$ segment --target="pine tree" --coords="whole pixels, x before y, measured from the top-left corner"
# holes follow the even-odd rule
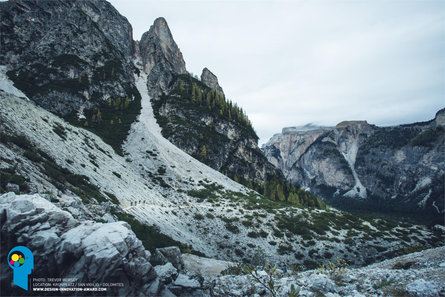
[[[121,99],[119,96],[114,102],[115,111],[116,109],[117,111],[120,107],[121,103]]]
[[[284,195],[282,186],[279,184],[278,183],[276,187],[277,199],[280,201],[285,201],[285,195]]]
[[[203,145],[202,148],[201,154],[201,158],[203,161],[206,157],[207,153],[207,149],[205,145]]]
[[[197,88],[197,102],[200,103],[202,102],[202,92],[200,88]]]
[[[127,96],[124,102],[124,109],[127,109],[130,103],[131,99]]]
[[[235,173],[234,178],[235,183],[236,182],[239,182],[239,179],[237,175]]]
[[[212,96],[210,91],[209,91],[206,96],[206,100],[207,106],[210,106],[211,98]]]
[[[191,98],[192,102],[196,102],[197,101],[196,96],[196,89],[195,84],[192,84],[192,91]]]

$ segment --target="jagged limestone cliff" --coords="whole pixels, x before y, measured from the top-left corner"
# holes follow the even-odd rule
[[[378,127],[363,121],[346,121],[339,124],[334,128],[316,128],[303,131],[299,129],[283,129],[283,134],[277,134],[262,148],[270,162],[282,170],[288,180],[297,185],[309,188],[335,205],[368,211],[386,211],[423,216],[428,221],[443,222],[444,200],[445,131],[443,121],[444,110],[440,110],[433,121],[390,127]]]
[[[156,19],[148,31],[144,33],[139,43],[139,53],[142,59],[143,67],[144,71],[148,74],[148,88],[151,96],[155,98],[168,90],[169,85],[176,74],[186,74],[185,62],[179,48],[175,42],[165,19],[161,17]]]

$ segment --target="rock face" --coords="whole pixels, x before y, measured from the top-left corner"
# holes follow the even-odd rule
[[[173,38],[167,23],[164,18],[157,18],[148,32],[144,33],[139,44],[139,49],[144,71],[148,74],[147,88],[152,99],[153,108],[158,122],[162,129],[162,135],[175,145],[197,159],[209,166],[232,177],[236,176],[248,180],[265,180],[267,176],[276,174],[275,169],[262,154],[257,144],[258,137],[251,126],[245,124],[247,118],[242,111],[238,114],[228,115],[229,104],[223,108],[214,107],[225,100],[223,91],[218,82],[217,77],[205,67],[200,81],[193,78],[186,72],[185,63],[181,53]]]
[[[156,249],[155,253],[152,255],[151,262],[157,265],[164,265],[168,263],[171,263],[176,269],[181,270],[183,269],[184,264],[183,262],[181,253],[179,248],[177,247],[168,247],[164,248],[160,248]]]
[[[443,109],[432,121],[392,127],[377,127],[364,121],[347,121],[339,123],[335,128],[317,128],[309,129],[285,128],[282,133],[274,136],[262,148],[269,161],[282,170],[288,180],[295,184],[308,188],[338,206],[348,206],[349,208],[385,211],[397,211],[403,213],[429,214],[443,222],[444,203],[443,194],[443,185],[445,158],[445,130],[442,125],[443,119]]]
[[[172,36],[171,32],[165,19],[161,17],[156,19],[150,28],[149,31],[144,33],[139,43],[139,52],[141,56],[144,70],[148,75],[148,83],[149,91],[154,98],[167,90],[169,84],[172,80],[174,75],[186,73],[186,69],[182,54],[179,49]]]
[[[269,176],[276,174],[274,166],[268,162],[258,147],[258,138],[253,128],[235,115],[222,114],[221,109],[212,106],[212,98],[208,106],[204,95],[214,91],[207,86],[192,78],[177,77],[166,94],[153,101],[153,109],[158,122],[162,129],[163,136],[187,153],[200,161],[232,178],[236,176],[243,179],[263,181]],[[199,86],[202,97],[202,103],[192,101],[194,85]],[[185,92],[179,91],[183,87]]]
[[[202,71],[201,78],[201,82],[203,83],[212,89],[224,96],[224,94],[223,90],[220,86],[217,78],[208,68],[204,68]]]
[[[11,193],[0,196],[0,209],[2,226],[1,231],[1,256],[6,259],[8,250],[17,245],[23,245],[29,248],[35,256],[34,269],[31,277],[77,278],[79,282],[95,282],[99,283],[116,282],[124,283],[124,287],[110,287],[106,293],[110,296],[120,295],[131,296],[141,295],[150,296],[161,293],[162,287],[157,279],[157,275],[149,261],[150,253],[144,249],[140,240],[137,239],[127,223],[119,222],[103,224],[90,221],[78,221],[69,213],[60,209],[39,195],[17,195]],[[2,285],[2,293],[17,293],[10,285],[12,274],[8,266],[2,265],[1,281]]]
[[[91,109],[98,106],[101,102],[108,102],[109,98],[135,98],[132,57],[134,53],[134,46],[131,26],[125,17],[121,16],[108,2],[100,0],[81,1],[43,0],[41,1],[9,1],[0,3],[0,29],[2,33],[2,53],[0,57],[0,65],[6,65],[9,71],[8,75],[18,88],[39,105],[59,115],[64,116],[82,114],[84,109]]]
[[[82,1],[43,0],[39,1],[13,1],[0,3],[2,42],[1,64],[6,66],[7,74],[17,87],[39,105],[78,126],[87,127],[99,135],[119,153],[130,128],[140,111],[140,95],[135,86],[134,73],[139,73],[132,63],[134,56],[140,59],[143,70],[148,74],[147,87],[154,103],[161,100],[162,95],[169,96],[178,85],[178,77],[187,78],[185,63],[181,53],[164,18],[158,18],[137,44],[133,42],[131,24],[104,0]],[[232,177],[262,181],[269,175],[275,174],[275,169],[263,156],[257,145],[257,137],[252,127],[242,124],[248,118],[242,111],[235,115],[225,106],[226,119],[218,115],[222,110],[201,113],[196,109],[177,105],[178,101],[171,97],[172,101],[163,101],[157,114],[165,136],[177,146],[208,165]],[[210,89],[214,92],[211,97],[202,99],[214,107],[216,101],[224,100],[224,94],[216,78],[208,69],[203,69],[201,89]],[[165,124],[175,126],[171,134]],[[206,158],[200,158],[206,145]],[[178,118],[186,120],[178,124]]]
[[[445,108],[437,112],[436,116],[435,117],[435,125],[438,126],[445,126]]]

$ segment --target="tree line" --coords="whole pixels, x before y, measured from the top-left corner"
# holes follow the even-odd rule
[[[249,127],[253,127],[245,111],[235,103],[226,99],[224,95],[204,85],[189,75],[188,80],[181,79],[179,83],[173,92],[179,95],[190,102],[199,106],[207,108],[211,112],[217,112],[220,116],[225,118],[230,121],[234,120],[243,124]]]
[[[244,177],[240,177],[235,173],[232,178],[235,181],[242,184],[247,187],[256,191],[271,200],[293,204],[299,207],[312,207],[322,209],[327,209],[326,204],[318,197],[305,190],[298,188],[282,178],[277,174],[270,175],[262,182],[257,180],[253,181],[250,179],[245,179]]]

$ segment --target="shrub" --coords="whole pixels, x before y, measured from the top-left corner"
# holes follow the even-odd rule
[[[241,224],[246,227],[252,227],[253,224],[251,220],[243,220],[245,221],[241,221]]]
[[[166,172],[166,168],[161,166],[160,168],[159,166],[157,173],[160,175],[164,175]]]
[[[1,168],[0,171],[0,192],[5,194],[6,190],[6,186],[8,183],[12,183],[18,185],[19,185],[20,191],[24,192],[29,190],[29,188],[25,178],[19,174],[18,175],[15,171],[15,167],[12,167],[8,168]]]
[[[259,234],[253,231],[249,232],[248,232],[247,236],[252,238],[256,238],[259,237]]]
[[[203,220],[204,218],[205,217],[201,214],[197,213],[194,215],[194,219],[199,220]]]
[[[295,258],[298,260],[300,260],[304,258],[304,254],[300,252],[298,252],[294,254]]]
[[[234,225],[230,222],[227,222],[225,225],[226,229],[231,232],[235,234],[241,233],[240,232],[240,231],[238,227],[239,226]]]
[[[316,252],[318,251],[314,249],[310,249],[308,254],[310,258],[313,258],[314,254],[318,253]]]
[[[119,205],[119,201],[117,197],[113,194],[108,192],[103,192],[110,198],[111,202],[112,202],[117,205]]]
[[[277,250],[278,254],[282,255],[291,253],[293,250],[292,246],[288,245],[281,244],[279,245]]]
[[[266,272],[266,279],[262,278],[254,266],[244,266],[243,269],[244,272],[251,275],[254,281],[258,283],[270,293],[274,297],[278,296],[278,291],[280,288],[280,286],[276,286],[274,278],[277,266],[272,267],[268,262],[265,266]],[[291,290],[287,294],[288,297],[297,297],[298,293],[293,284],[292,283]]]
[[[317,268],[318,265],[316,264],[318,263],[312,260],[304,260],[303,265],[304,263],[304,266],[308,269],[313,269]]]
[[[156,226],[152,226],[144,224],[138,221],[130,215],[122,213],[116,214],[116,215],[119,220],[127,222],[131,227],[132,230],[141,241],[146,249],[150,250],[152,253],[157,248],[172,246],[179,246],[182,251],[190,251],[191,247],[181,243],[162,233],[160,231]]]
[[[239,249],[235,249],[235,254],[240,257],[241,257],[245,254],[244,253],[243,251]]]
[[[337,283],[341,281],[343,274],[345,270],[349,265],[347,261],[343,259],[336,257],[335,262],[329,261],[327,265],[323,264],[319,267],[319,272],[327,274],[329,274]]]
[[[259,236],[263,238],[266,238],[268,234],[268,233],[263,230],[262,229],[259,233]]]
[[[18,146],[24,149],[32,149],[33,147],[33,146],[29,140],[24,136],[23,135],[20,135],[16,136],[8,136],[8,138],[7,139]]]
[[[42,162],[43,160],[43,158],[39,155],[36,153],[32,151],[26,150],[28,151],[25,151],[23,155],[30,160],[34,162]]]
[[[61,124],[56,122],[55,125],[54,127],[53,125],[53,130],[62,140],[66,140],[66,133],[65,129]]]

